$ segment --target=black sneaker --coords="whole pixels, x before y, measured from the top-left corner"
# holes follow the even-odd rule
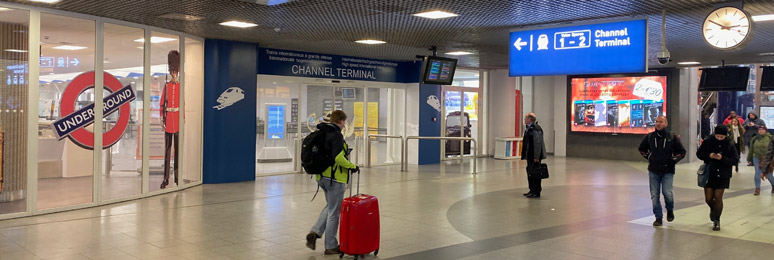
[[[663,225],[663,221],[662,218],[658,218],[653,222],[653,226],[661,226]]]
[[[667,214],[667,220],[668,222],[672,222],[675,218],[674,213],[673,211],[668,211]]]
[[[530,194],[525,197],[527,198],[540,198],[540,195],[534,194]]]
[[[713,220],[713,226],[712,230],[715,231],[719,231],[721,230],[719,222],[719,220],[715,220],[714,222]]]
[[[306,237],[307,242],[306,245],[306,246],[312,250],[315,250],[316,248],[316,240],[321,237],[320,236],[314,232],[310,232]]]
[[[337,248],[330,249],[326,249],[324,253],[324,255],[333,255],[340,254],[341,252],[339,247],[335,247]]]
[[[530,195],[533,193],[530,192],[526,192],[528,193],[524,193],[523,196],[525,196],[525,197]]]

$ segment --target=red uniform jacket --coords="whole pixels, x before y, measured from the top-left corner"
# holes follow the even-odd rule
[[[166,113],[165,130],[166,133],[179,133],[179,124],[180,102],[180,82],[167,82],[164,89],[161,94],[160,105],[160,117],[164,120],[164,116]]]

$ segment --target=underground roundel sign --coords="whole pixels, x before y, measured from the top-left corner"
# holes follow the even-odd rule
[[[92,71],[81,74],[72,80],[63,93],[60,102],[60,119],[52,123],[52,127],[59,140],[61,140],[67,137],[76,144],[86,149],[94,149],[94,134],[84,128],[94,123],[95,119],[94,109],[95,105],[91,104],[75,111],[77,99],[83,92],[94,87],[95,83],[95,72]],[[135,100],[136,96],[130,85],[124,87],[117,78],[108,73],[104,72],[104,90],[111,93],[103,99],[103,118],[118,111],[119,113],[118,119],[113,128],[103,134],[103,149],[108,148],[117,143],[127,128],[130,118],[130,102]]]

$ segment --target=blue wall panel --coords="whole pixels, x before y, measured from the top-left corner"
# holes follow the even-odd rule
[[[256,116],[257,56],[258,45],[254,43],[247,43],[222,40],[207,39],[205,43],[204,129],[203,176],[203,183],[223,183],[245,181],[251,181],[255,179]],[[215,109],[219,104],[217,100],[226,90],[233,87],[243,89],[244,99],[222,109]]]
[[[419,83],[419,136],[438,137],[441,133],[441,112],[429,104],[427,99],[431,96],[435,96],[442,106],[441,85],[430,85]],[[418,155],[418,165],[435,164],[440,163],[441,144],[439,140],[419,140]]]

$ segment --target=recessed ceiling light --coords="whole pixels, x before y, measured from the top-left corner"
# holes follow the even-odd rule
[[[766,15],[758,15],[752,16],[753,21],[758,22],[766,21],[770,21],[774,20],[774,14],[768,14]]]
[[[53,49],[64,50],[80,50],[88,48],[86,47],[80,46],[66,45],[62,45],[60,46],[52,47]]]
[[[463,51],[455,51],[453,52],[449,52],[445,54],[449,55],[453,55],[457,56],[464,55],[470,55],[474,53]]]
[[[257,24],[245,22],[235,21],[231,20],[233,21],[229,21],[220,23],[220,25],[233,27],[244,28],[254,27],[258,25]]]
[[[31,0],[29,1],[43,3],[53,4],[62,1],[60,0]]]
[[[700,64],[700,62],[692,61],[689,61],[685,62],[679,62],[676,64],[681,65],[696,65]]]
[[[382,44],[386,43],[385,41],[369,39],[363,39],[365,40],[361,40],[355,41],[355,42],[363,44]]]
[[[152,36],[151,39],[151,43],[162,43],[171,41],[175,41],[178,40],[174,38],[160,37],[156,36]],[[133,41],[138,42],[142,43],[144,42],[144,38],[140,38],[142,39],[137,39]]]
[[[9,52],[24,53],[29,52],[26,50],[10,49],[6,49],[5,51]]]
[[[412,15],[417,16],[432,19],[437,19],[453,17],[459,16],[457,14],[436,10],[437,11],[432,11],[414,14]]]

